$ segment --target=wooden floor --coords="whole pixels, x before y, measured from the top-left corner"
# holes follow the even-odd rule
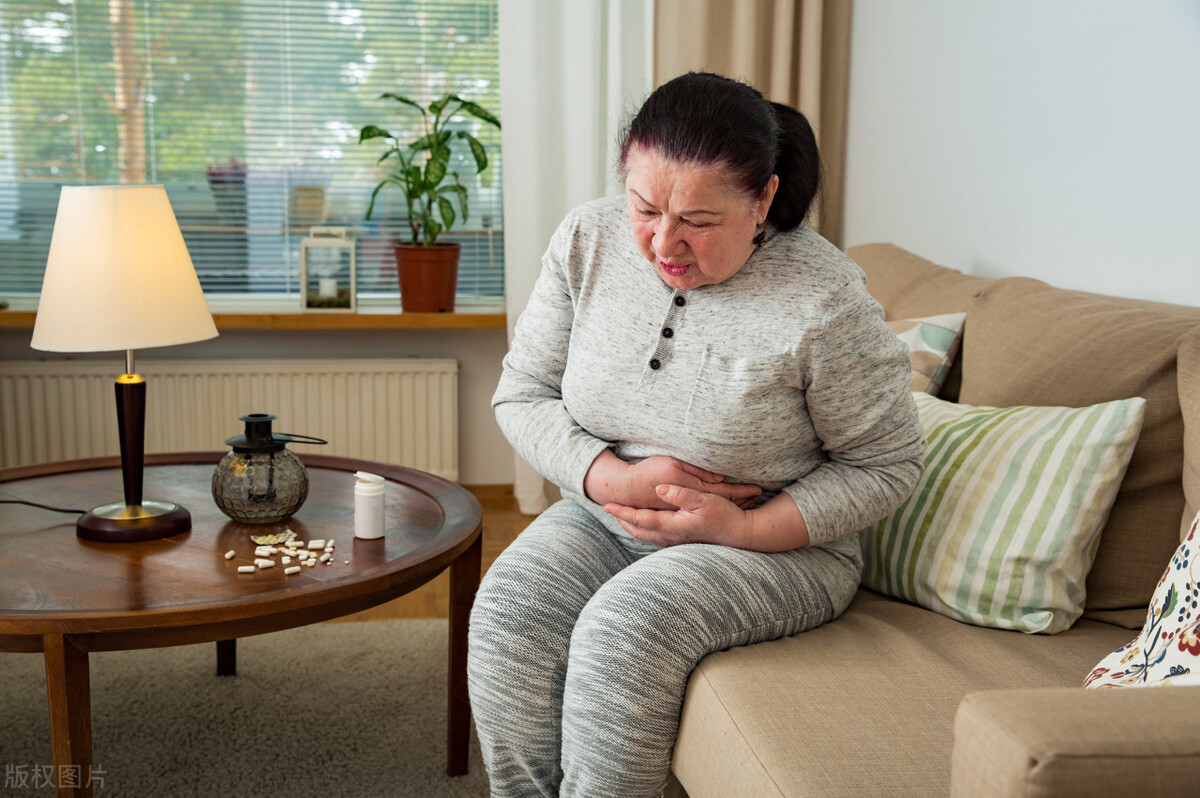
[[[483,536],[482,567],[484,572],[502,551],[534,518],[518,513],[511,485],[466,487],[480,502],[483,512]],[[366,611],[343,617],[338,621],[385,620],[412,618],[448,618],[449,590],[449,575],[448,570],[412,593]]]

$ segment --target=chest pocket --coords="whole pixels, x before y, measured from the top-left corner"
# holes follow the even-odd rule
[[[685,421],[688,432],[699,440],[723,446],[748,447],[743,454],[754,457],[794,445],[797,428],[805,425],[804,395],[789,372],[792,360],[786,355],[748,358],[719,355],[709,349],[703,357],[690,398]]]

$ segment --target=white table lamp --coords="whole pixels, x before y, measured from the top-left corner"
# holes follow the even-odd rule
[[[88,539],[108,541],[136,541],[164,537],[190,529],[190,513],[175,503],[142,500],[142,482],[145,428],[145,380],[134,372],[133,350],[186,343],[214,338],[218,334],[164,187],[148,185],[62,187],[31,344],[34,349],[56,352],[126,351],[126,373],[116,380],[116,393],[125,501],[96,507],[77,521],[77,534]]]

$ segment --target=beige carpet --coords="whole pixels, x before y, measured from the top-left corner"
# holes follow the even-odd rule
[[[443,619],[324,624],[239,640],[237,677],[215,676],[215,644],[91,654],[93,743],[97,796],[344,796],[485,797],[488,791],[477,742],[473,734],[468,776],[446,777],[447,625]],[[0,652],[0,795],[29,796],[51,794],[45,786],[34,788],[36,768],[52,764],[42,655]]]

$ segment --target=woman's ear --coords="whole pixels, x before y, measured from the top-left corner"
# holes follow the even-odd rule
[[[772,202],[779,185],[779,176],[773,174],[770,178],[756,202],[756,219],[760,219],[765,221]]]

